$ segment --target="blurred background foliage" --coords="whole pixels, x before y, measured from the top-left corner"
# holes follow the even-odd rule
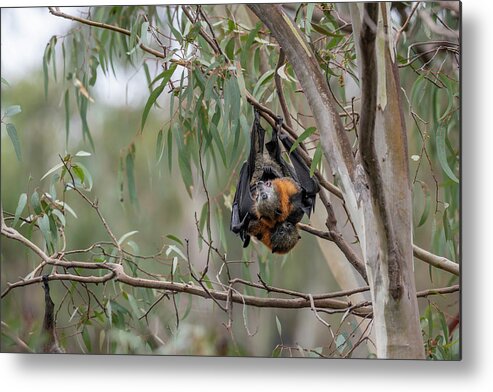
[[[310,293],[336,291],[341,287],[328,259],[341,256],[334,247],[323,253],[324,244],[305,232],[297,247],[288,256],[275,256],[257,242],[242,250],[240,240],[229,231],[230,208],[239,169],[246,156],[253,110],[245,97],[245,90],[276,113],[282,114],[275,88],[274,77],[279,54],[278,45],[244,5],[202,6],[207,17],[192,23],[178,6],[62,8],[63,12],[127,29],[130,35],[68,22],[47,43],[38,68],[13,83],[2,73],[2,95],[1,200],[10,226],[16,218],[19,231],[47,249],[60,250],[63,242],[57,227],[63,227],[67,249],[81,249],[110,238],[92,208],[59,180],[64,171],[59,158],[65,158],[76,170],[78,186],[101,210],[117,238],[124,238],[123,246],[134,255],[158,255],[150,260],[131,257],[123,265],[136,276],[154,276],[186,282],[192,281],[184,253],[189,239],[189,257],[195,271],[203,270],[208,251],[197,230],[207,237],[209,196],[212,241],[231,263],[229,275],[256,282],[258,272],[269,285]],[[126,286],[114,282],[87,288],[74,282],[52,282],[60,343],[68,352],[214,355],[372,357],[371,327],[361,331],[360,319],[339,314],[322,315],[332,327],[331,333],[309,310],[257,309],[235,305],[231,329],[225,328],[230,318],[211,301],[185,294],[166,296],[156,290]],[[414,234],[415,244],[459,263],[460,188],[459,183],[460,147],[459,40],[437,33],[422,14],[430,15],[432,23],[459,30],[459,14],[436,3],[392,3],[392,20],[397,30],[410,18],[400,37],[397,50],[409,142],[409,165],[413,184]],[[337,100],[352,142],[357,138],[358,87],[356,58],[347,4],[289,4],[284,8],[297,22],[312,46]],[[44,307],[40,284],[15,289],[2,298],[2,351],[20,351],[19,339],[34,351],[39,349]],[[419,299],[428,357],[448,360],[458,356],[458,327],[449,335],[449,324],[459,316],[459,294]],[[317,151],[318,135],[307,104],[289,64],[278,70],[295,127],[314,159],[313,166],[332,180]],[[2,238],[1,287],[29,274],[39,261],[19,244]],[[417,291],[457,283],[457,277],[415,261]],[[228,280],[219,258],[212,254],[208,280]],[[217,56],[198,31],[212,26],[223,56]],[[76,214],[56,214],[50,200],[64,200]],[[95,252],[84,256],[88,261],[112,258]],[[141,44],[155,49],[164,60],[140,49]],[[246,294],[267,295],[249,287],[238,289]],[[41,214],[36,214],[35,192],[41,199]],[[16,39],[13,30],[2,34],[2,40]],[[58,18],[45,12],[42,17],[46,23]],[[24,193],[27,206],[16,214]],[[2,9],[2,23],[12,10]],[[21,222],[32,214],[38,216],[29,223]],[[48,223],[44,231],[41,220],[46,214]],[[195,7],[188,8],[191,15],[200,15]]]

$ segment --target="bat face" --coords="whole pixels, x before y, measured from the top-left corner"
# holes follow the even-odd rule
[[[300,238],[301,238],[295,225],[287,221],[283,221],[285,222],[278,223],[274,228],[271,233],[270,239],[271,245],[271,249],[273,253],[284,254],[288,252],[296,245]]]
[[[273,221],[277,221],[277,217],[281,214],[280,207],[280,201],[279,194],[273,186],[272,181],[268,180],[269,181],[261,181],[257,182],[256,191],[256,210],[257,218],[263,217]]]

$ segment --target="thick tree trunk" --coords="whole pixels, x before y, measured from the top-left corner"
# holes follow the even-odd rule
[[[379,11],[378,6],[374,3],[364,6],[370,17],[358,18],[361,14],[356,7],[353,25],[361,64],[373,72],[365,74],[365,70],[359,69],[366,77],[362,91],[362,100],[373,107],[363,107],[362,114],[368,112],[360,127],[365,134],[359,136],[370,149],[363,152],[361,162],[355,160],[341,121],[335,109],[335,103],[316,60],[300,30],[278,5],[254,4],[248,5],[270,30],[284,51],[296,74],[310,106],[320,132],[324,155],[340,183],[346,205],[359,237],[370,283],[373,306],[378,358],[424,358],[424,354],[414,282],[411,231],[412,227],[409,176],[407,162],[407,142],[400,104],[398,76],[390,54],[393,48],[384,41],[385,55],[379,55],[379,63],[376,62],[375,41],[376,23],[372,23],[372,15],[376,22]],[[382,73],[386,74],[386,79],[378,78]],[[383,95],[387,102],[381,107]],[[359,41],[363,31],[365,41]]]

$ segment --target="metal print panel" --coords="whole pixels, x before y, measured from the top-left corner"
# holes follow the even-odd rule
[[[460,318],[460,99],[460,2],[318,3],[2,8],[1,133],[1,352],[105,354],[457,360],[461,359]]]

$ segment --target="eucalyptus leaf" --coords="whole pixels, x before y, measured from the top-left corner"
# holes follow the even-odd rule
[[[17,131],[14,125],[10,123],[7,123],[6,126],[7,132],[10,138],[12,143],[18,160],[21,161],[22,159],[20,144],[20,142],[18,136]]]
[[[13,223],[13,227],[15,227],[27,203],[27,195],[26,193],[22,193],[19,198],[18,204],[15,213],[15,217]]]
[[[443,125],[439,125],[437,129],[436,137],[436,141],[437,155],[440,165],[447,176],[452,180],[457,183],[459,183],[459,179],[457,177],[454,173],[448,162],[446,154],[446,142],[445,140],[447,136],[446,133],[446,127]]]
[[[7,117],[12,117],[16,115],[17,114],[22,112],[21,107],[20,105],[12,105],[6,109],[4,116]]]

